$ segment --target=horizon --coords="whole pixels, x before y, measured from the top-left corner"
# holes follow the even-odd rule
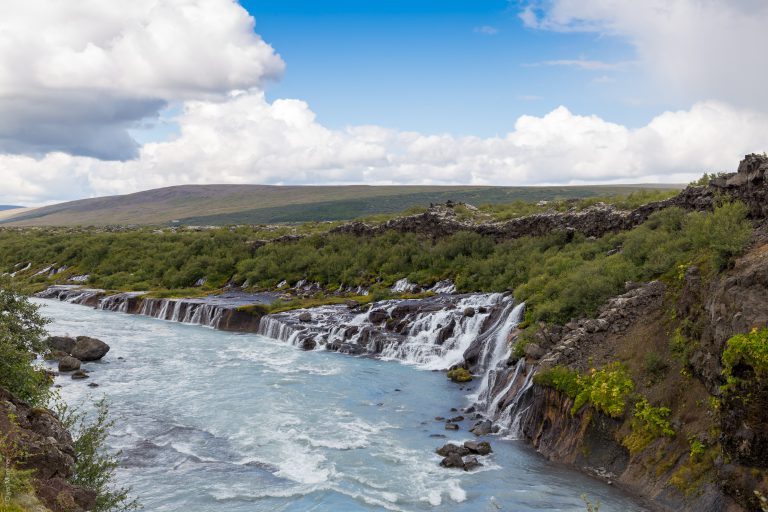
[[[493,0],[336,2],[299,0],[231,0],[137,1],[128,9],[106,2],[53,4],[50,0],[36,0],[8,11],[0,26],[6,37],[0,46],[0,143],[0,203],[36,206],[187,184],[350,185],[535,186],[658,183],[686,183],[706,172],[731,170],[742,155],[767,150],[761,134],[768,131],[768,94],[761,86],[768,74],[742,49],[768,46],[768,5],[749,0],[700,2],[696,0],[633,2]]]

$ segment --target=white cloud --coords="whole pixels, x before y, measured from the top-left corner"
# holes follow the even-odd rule
[[[611,70],[618,70],[626,67],[629,64],[624,62],[616,63],[611,63],[597,60],[579,59],[562,59],[558,60],[550,60],[539,63],[533,65],[572,67],[584,70],[592,71]]]
[[[762,65],[761,54],[768,45],[768,2],[761,0],[545,0],[532,2],[519,15],[528,26],[541,29],[565,31],[584,31],[625,38],[636,47],[639,58],[647,72],[657,80],[659,92],[689,103],[709,99],[717,99],[737,105],[768,110],[768,89],[764,85],[768,79],[768,67]]]
[[[226,101],[189,101],[179,119],[181,134],[176,140],[144,144],[136,160],[117,162],[52,153],[38,159],[26,156],[0,155],[0,202],[35,204],[78,197],[131,192],[144,189],[187,183],[343,184],[467,184],[522,185],[552,183],[688,181],[706,170],[733,169],[742,154],[765,149],[763,134],[768,132],[768,117],[716,102],[702,102],[688,110],[662,113],[641,129],[632,129],[592,116],[577,116],[562,106],[543,116],[520,116],[511,132],[501,137],[483,138],[401,132],[374,126],[358,126],[335,131],[320,125],[307,104],[297,100],[266,101],[261,92],[234,94]]]
[[[0,151],[39,154],[57,150],[102,158],[128,158],[136,154],[137,146],[126,131],[138,120],[156,115],[167,102],[220,96],[232,90],[254,88],[281,74],[284,62],[254,32],[254,19],[233,0],[132,0],[118,4],[101,0],[85,0],[54,2],[47,0],[28,0],[6,5],[0,18]]]

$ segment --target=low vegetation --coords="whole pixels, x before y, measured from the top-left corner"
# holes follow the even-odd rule
[[[722,357],[723,367],[722,373],[725,380],[723,390],[729,392],[737,390],[740,383],[747,380],[753,384],[765,383],[768,379],[768,328],[759,329],[755,328],[750,333],[735,335],[728,340]]]

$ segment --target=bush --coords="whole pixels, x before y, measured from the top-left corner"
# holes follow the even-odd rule
[[[31,303],[24,297],[11,289],[0,287],[0,385],[19,398],[36,406],[44,405],[50,397],[49,378],[45,372],[31,363],[34,354],[42,354],[46,348],[44,341],[46,319],[39,314],[37,306]]]
[[[453,381],[461,383],[463,382],[467,382],[472,380],[472,376],[470,372],[463,368],[459,367],[448,371],[446,376]]]
[[[550,369],[541,371],[535,374],[533,380],[535,384],[555,389],[563,393],[572,399],[575,399],[582,389],[579,380],[579,373],[562,366],[557,366]]]
[[[77,461],[70,482],[95,491],[97,496],[93,512],[116,512],[136,510],[141,508],[138,502],[129,498],[130,488],[115,488],[111,485],[118,462],[119,454],[106,453],[104,447],[109,430],[114,425],[114,421],[110,420],[107,402],[103,399],[96,404],[96,416],[89,422],[84,415],[71,410],[63,403],[57,404],[57,413],[63,423],[72,433]]]
[[[644,448],[654,440],[663,436],[670,437],[674,436],[675,432],[668,419],[671,411],[668,407],[655,407],[650,404],[646,398],[642,398],[635,404],[633,415],[631,422],[631,434],[626,437],[622,442],[633,454],[638,452]]]
[[[600,370],[593,369],[586,375],[578,376],[578,383],[581,389],[575,398],[571,413],[575,414],[585,405],[589,405],[608,416],[616,418],[623,415],[626,407],[626,396],[634,390],[634,383],[627,373],[626,367],[619,363],[612,363]]]
[[[658,379],[664,375],[668,369],[668,365],[666,362],[658,353],[652,351],[647,353],[646,352],[644,363],[644,371],[650,378],[655,380]]]
[[[768,328],[759,329],[755,328],[750,333],[735,335],[728,340],[722,356],[723,367],[722,374],[725,379],[724,391],[734,391],[740,382],[747,380],[754,384],[768,380]]]

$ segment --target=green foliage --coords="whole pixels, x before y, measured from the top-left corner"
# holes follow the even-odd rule
[[[713,213],[693,212],[689,214],[686,220],[686,231],[695,249],[709,253],[715,270],[720,270],[726,267],[730,259],[741,252],[749,240],[751,233],[751,224],[745,220],[748,209],[742,202],[733,202],[717,207]]]
[[[34,492],[32,486],[33,470],[21,470],[17,466],[27,456],[17,442],[15,429],[16,418],[11,415],[8,422],[11,427],[11,432],[0,433],[0,511],[5,510],[11,511],[20,509],[14,502],[17,497]]]
[[[32,364],[33,354],[42,354],[45,349],[44,339],[46,319],[39,314],[37,306],[31,303],[22,295],[0,283],[0,385],[19,398],[35,405],[44,405],[50,397],[49,378],[43,370]]]
[[[581,497],[582,501],[584,501],[586,509],[586,512],[599,512],[600,508],[600,501],[598,500],[594,502],[591,501],[586,494],[582,494]]]
[[[714,172],[710,173],[704,173],[701,177],[694,181],[689,184],[695,186],[704,186],[709,185],[710,182],[715,179],[721,177],[728,173],[722,172],[717,173]]]
[[[578,377],[579,390],[570,413],[575,414],[585,405],[589,405],[608,416],[616,418],[623,415],[626,407],[626,396],[634,390],[634,384],[625,367],[619,363],[612,363],[600,370],[591,369],[589,373]]]
[[[447,377],[455,382],[467,382],[472,380],[472,376],[469,371],[461,367],[457,367],[447,372]]]
[[[747,380],[754,384],[765,382],[768,377],[768,328],[759,329],[755,328],[750,333],[735,335],[728,340],[722,356],[723,367],[722,374],[725,379],[724,391],[734,392],[740,383]]]
[[[656,380],[660,379],[667,371],[669,367],[667,363],[659,354],[654,351],[646,353],[644,361],[644,371],[651,379]]]
[[[688,439],[690,448],[689,455],[690,459],[694,461],[698,461],[702,456],[705,452],[707,446],[695,436],[691,435]]]
[[[97,495],[94,512],[118,512],[136,510],[141,508],[138,502],[129,497],[130,488],[113,488],[112,482],[120,454],[111,454],[106,452],[104,447],[109,431],[114,426],[114,421],[109,419],[108,406],[104,398],[96,404],[95,416],[90,422],[83,414],[72,411],[64,403],[59,403],[57,413],[63,423],[73,435],[75,452],[77,457],[74,473],[70,479],[71,483],[93,490]]]
[[[670,437],[674,437],[675,433],[668,419],[671,411],[668,407],[655,407],[650,404],[647,399],[643,397],[639,401],[635,403],[631,424],[631,432],[622,442],[633,454],[639,452],[654,440],[663,436]]]
[[[533,380],[535,384],[547,387],[553,388],[563,393],[572,399],[575,399],[582,389],[578,372],[574,371],[562,366],[555,366],[553,368],[537,372],[534,376]]]

